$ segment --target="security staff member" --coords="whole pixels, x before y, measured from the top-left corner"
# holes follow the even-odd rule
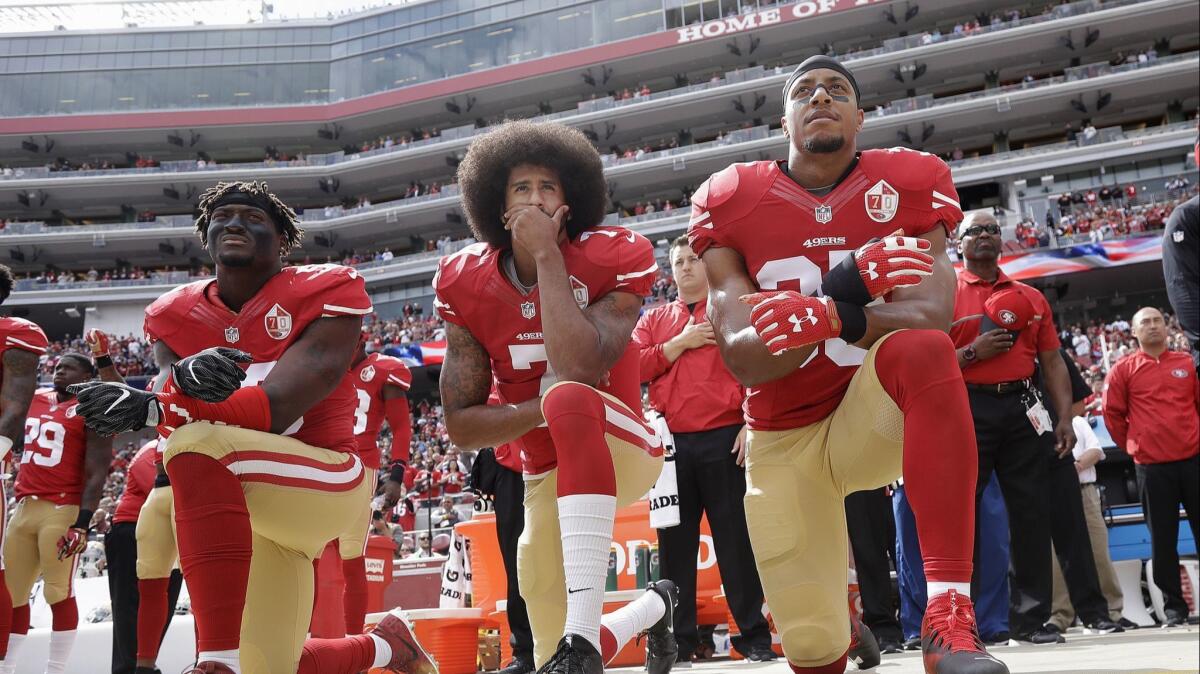
[[[1200,540],[1200,389],[1195,366],[1189,355],[1168,349],[1166,323],[1158,309],[1147,307],[1139,310],[1132,319],[1132,329],[1140,348],[1114,365],[1107,376],[1104,400],[1104,419],[1113,439],[1133,458],[1146,522],[1150,530],[1154,582],[1164,594],[1165,627],[1184,624],[1188,613],[1181,586],[1178,557],[1178,507],[1184,505],[1194,540]]]
[[[1061,636],[1044,628],[1050,614],[1052,589],[1048,467],[1047,454],[1069,454],[1075,442],[1070,413],[1071,398],[1069,378],[1058,352],[1060,345],[1049,306],[1039,291],[1008,278],[999,268],[1001,238],[999,225],[990,213],[970,213],[960,226],[959,251],[966,264],[958,276],[955,313],[951,332],[968,390],[979,453],[978,495],[996,471],[1009,513],[1013,577],[1010,628],[1016,639],[1042,645],[1062,641]],[[1030,382],[1037,362],[1042,366],[1050,399],[1059,415],[1059,423],[1051,425],[1041,396]]]
[[[137,640],[137,619],[139,603],[138,580],[136,572],[137,556],[136,523],[142,507],[155,483],[155,451],[157,439],[144,444],[128,466],[125,488],[114,510],[111,526],[104,539],[106,564],[113,617],[112,652],[112,674],[134,674],[136,670]],[[164,636],[173,614],[182,583],[182,574],[176,569],[171,575],[168,585],[168,602],[167,623],[162,630]]]
[[[717,559],[729,605],[740,632],[732,646],[752,661],[775,660],[768,625],[762,613],[763,595],[747,530],[743,501],[746,488],[744,468],[745,438],[741,409],[745,391],[726,368],[715,345],[714,331],[706,316],[708,284],[703,262],[693,253],[685,235],[673,240],[669,252],[679,299],[643,314],[632,336],[640,351],[641,381],[650,383],[650,405],[664,417],[675,441],[675,461],[679,495],[680,525],[658,530],[662,576],[675,582],[680,590],[675,629],[680,661],[687,662],[699,644],[696,617],[696,569],[701,517],[707,511]]]

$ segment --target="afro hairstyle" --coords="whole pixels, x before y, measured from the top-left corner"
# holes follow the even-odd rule
[[[511,233],[505,229],[501,218],[505,210],[507,182],[513,168],[522,165],[532,165],[552,170],[558,175],[565,202],[571,209],[565,226],[570,239],[602,222],[608,209],[608,190],[599,153],[579,130],[559,124],[509,120],[473,141],[458,168],[457,177],[468,222],[475,238],[499,249],[511,248]]]

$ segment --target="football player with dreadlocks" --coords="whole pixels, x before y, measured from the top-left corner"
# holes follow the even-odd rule
[[[145,327],[161,371],[170,372],[163,390],[149,393],[117,383],[97,382],[79,388],[79,411],[96,430],[110,434],[154,426],[164,438],[164,463],[173,492],[179,554],[196,621],[198,658],[194,673],[347,674],[375,667],[407,674],[428,674],[437,670],[400,612],[389,614],[369,634],[329,640],[304,640],[312,609],[312,561],[328,541],[338,536],[373,490],[376,480],[355,453],[353,426],[355,395],[346,375],[357,344],[362,316],[372,310],[363,280],[353,268],[327,264],[285,267],[282,260],[302,237],[294,212],[259,182],[220,183],[202,194],[196,231],[216,265],[216,277],[175,288],[147,308]]]

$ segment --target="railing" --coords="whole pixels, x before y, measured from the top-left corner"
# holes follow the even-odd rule
[[[0,175],[0,179],[40,179],[73,176],[105,176],[275,168],[294,166],[327,166],[355,159],[393,153],[475,136],[489,129],[467,126],[443,130],[439,136],[350,154],[341,151],[306,156],[305,160],[255,162],[224,164],[208,164],[201,168],[195,160],[168,161],[154,167],[52,172],[46,167],[15,168],[12,175]],[[969,32],[944,34],[935,39],[930,32],[889,40],[879,47],[844,55],[844,63],[851,68],[858,60],[922,46],[929,46],[1139,3],[1146,0],[1114,0],[1102,3],[1097,0],[1083,0],[1067,5],[1059,5],[1048,13],[1015,21],[1005,21]],[[576,109],[530,118],[539,122],[560,120],[584,114],[666,99],[745,82],[785,75],[790,71],[782,66],[769,69],[760,66],[726,72],[720,79],[621,100],[608,97],[578,102]],[[986,95],[998,91],[992,88],[979,95]],[[889,109],[901,102],[889,104]]]

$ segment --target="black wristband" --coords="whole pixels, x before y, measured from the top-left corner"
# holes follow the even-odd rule
[[[72,527],[78,529],[89,530],[92,518],[93,518],[93,511],[81,508],[76,521]]]
[[[95,358],[94,361],[97,369],[102,369],[113,366],[113,361],[109,355],[104,355]]]
[[[850,344],[854,344],[863,338],[866,332],[867,324],[865,309],[859,305],[835,300],[835,304],[842,327],[839,338]]]
[[[841,303],[847,303],[862,306],[869,304],[872,298],[859,272],[853,253],[844,258],[841,263],[831,268],[822,278],[822,293]]]

